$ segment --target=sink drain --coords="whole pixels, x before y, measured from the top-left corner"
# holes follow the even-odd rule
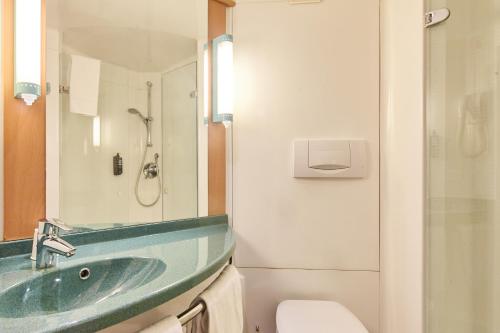
[[[79,276],[81,280],[87,280],[90,276],[90,269],[88,268],[82,268],[79,273]]]

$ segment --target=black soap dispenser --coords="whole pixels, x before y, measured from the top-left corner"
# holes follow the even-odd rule
[[[113,157],[113,174],[116,176],[118,176],[122,174],[123,172],[123,160],[119,153],[118,153],[114,156]]]

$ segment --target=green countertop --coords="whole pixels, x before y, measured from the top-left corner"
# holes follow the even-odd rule
[[[99,230],[79,235],[69,235],[65,238],[78,244],[76,255],[70,258],[59,257],[57,267],[44,270],[36,270],[27,253],[3,257],[1,252],[14,253],[20,250],[10,249],[8,243],[0,246],[0,295],[28,280],[70,267],[85,267],[88,263],[119,258],[146,258],[159,259],[166,265],[166,269],[152,281],[129,291],[110,297],[99,303],[64,312],[59,312],[41,316],[37,315],[17,318],[0,317],[0,332],[93,332],[120,322],[160,305],[191,289],[212,275],[228,261],[234,251],[235,241],[231,228],[227,224],[227,217],[196,219],[174,222],[168,222],[103,231],[104,235]],[[22,241],[9,244],[26,250],[26,244]],[[92,238],[97,239],[97,243],[92,243]],[[112,239],[114,233],[117,239]]]

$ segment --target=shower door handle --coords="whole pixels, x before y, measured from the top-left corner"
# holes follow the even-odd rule
[[[427,12],[425,15],[425,27],[428,28],[443,22],[447,20],[450,17],[451,13],[449,9],[447,8],[441,8],[443,9],[438,9],[433,11]]]

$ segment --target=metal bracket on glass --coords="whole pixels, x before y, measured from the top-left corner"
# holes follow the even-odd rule
[[[443,9],[438,9],[433,11],[427,12],[425,15],[425,27],[427,28],[436,25],[445,21],[450,17],[450,10],[446,8],[441,8]]]

